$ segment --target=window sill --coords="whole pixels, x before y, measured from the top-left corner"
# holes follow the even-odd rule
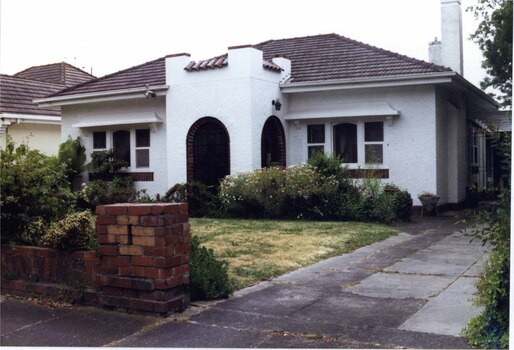
[[[122,172],[115,175],[119,176],[124,177],[132,176],[135,182],[154,182],[154,172]],[[99,180],[108,181],[112,181],[114,174],[105,174],[89,173],[89,181]]]

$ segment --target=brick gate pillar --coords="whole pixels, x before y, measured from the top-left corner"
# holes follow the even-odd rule
[[[100,256],[100,267],[98,277],[98,284],[101,289],[100,302],[107,307],[118,307],[134,311],[166,314],[184,309],[189,301],[187,286],[189,282],[190,236],[187,204],[177,203],[167,204],[115,204],[96,207],[97,219],[96,223],[99,245],[97,251]]]

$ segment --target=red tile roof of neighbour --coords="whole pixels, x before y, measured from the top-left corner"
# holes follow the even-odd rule
[[[321,35],[266,41],[253,46],[263,51],[265,60],[278,55],[284,55],[292,61],[291,81],[298,82],[355,78],[380,77],[429,73],[452,71],[448,68],[439,66],[382,49],[335,34]]]
[[[65,85],[32,80],[1,74],[0,77],[0,113],[6,113],[24,115],[32,115],[61,116],[60,108],[41,108],[31,102],[37,98],[41,98],[51,93],[62,89]]]
[[[372,46],[335,34],[325,34],[312,36],[266,41],[249,47],[254,47],[264,52],[264,68],[279,71],[280,67],[271,61],[273,57],[284,56],[291,60],[292,68],[290,82],[324,81],[354,78],[389,77],[409,75],[426,74],[450,71],[450,69]],[[143,87],[147,85],[165,85],[165,57],[158,59],[92,80],[54,94],[48,97],[118,90]],[[227,54],[196,62],[192,62],[183,69],[189,71],[217,68],[227,65]]]
[[[94,79],[94,76],[84,71],[65,62],[57,63],[31,67],[13,75],[16,77],[49,82],[64,85],[68,87]]]
[[[148,86],[162,85],[166,85],[165,70],[165,56],[149,62],[129,68],[95,79],[88,81],[73,87],[67,88],[49,96],[59,96],[117,90],[122,90]]]

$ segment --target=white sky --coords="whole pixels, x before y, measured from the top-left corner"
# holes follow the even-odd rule
[[[376,46],[419,59],[428,60],[428,43],[436,37],[440,38],[440,0],[245,0],[193,0],[188,1],[166,0],[0,0],[0,73],[12,74],[32,66],[66,61],[96,75],[101,76],[173,53],[189,52],[194,60],[209,58],[226,52],[228,46],[258,43],[267,40],[330,33],[335,33]],[[471,13],[464,11],[469,6],[475,4],[477,0],[462,0],[464,41],[464,76],[474,84],[478,84],[484,74],[480,66],[482,58],[478,47],[469,40],[469,35],[478,26]]]

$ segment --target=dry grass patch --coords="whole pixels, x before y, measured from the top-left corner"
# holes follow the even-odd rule
[[[327,258],[349,252],[361,247],[386,238],[397,233],[395,229],[384,225],[349,222],[323,222],[301,221],[260,220],[215,219],[190,219],[192,234],[198,236],[203,245],[214,250],[216,256],[229,262],[229,275],[235,281],[236,289],[243,288]]]

